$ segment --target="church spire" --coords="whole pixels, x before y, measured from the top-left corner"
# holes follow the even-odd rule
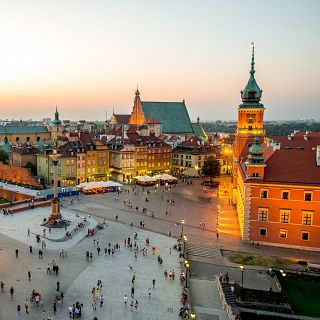
[[[253,76],[255,72],[254,65],[255,65],[254,58],[254,51],[255,47],[254,46],[254,42],[252,42],[252,52],[251,67],[250,74]]]
[[[142,106],[140,97],[140,93],[137,85],[137,89],[135,93],[134,104],[129,121],[129,124],[134,124],[138,125],[146,123],[145,122],[145,118]]]
[[[242,101],[246,103],[247,102],[259,103],[261,99],[262,94],[262,90],[259,87],[256,81],[254,76],[255,72],[255,67],[254,69],[255,63],[255,47],[253,41],[252,44],[252,53],[251,62],[250,77],[246,86],[244,90],[242,92],[241,90],[241,95]]]
[[[59,113],[57,109],[57,107],[56,105],[55,118],[52,123],[54,125],[61,125],[61,120],[59,118]]]

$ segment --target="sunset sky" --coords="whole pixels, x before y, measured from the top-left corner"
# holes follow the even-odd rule
[[[110,117],[113,107],[116,113],[130,113],[133,104],[134,92],[138,83],[142,100],[165,101],[186,101],[191,118],[195,119],[199,115],[202,120],[236,119],[236,108],[240,101],[240,90],[244,88],[249,77],[251,42],[256,41],[256,79],[263,91],[263,102],[267,109],[265,114],[267,120],[309,118],[320,119],[320,1],[302,0],[235,1],[195,0],[113,0],[0,0],[0,119],[37,119],[52,117],[57,104],[62,119],[105,120],[106,109]]]

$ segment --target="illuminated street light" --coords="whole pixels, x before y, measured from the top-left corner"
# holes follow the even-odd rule
[[[190,315],[190,319],[195,319],[196,317],[195,313],[191,313]]]
[[[183,256],[185,256],[185,251],[186,245],[187,237],[185,234],[183,237]]]
[[[241,277],[241,282],[243,288],[243,276],[245,269],[243,265],[240,265],[241,272],[242,276]]]
[[[184,261],[186,269],[185,284],[185,288],[188,288],[188,280],[189,272],[188,274],[190,266],[188,261],[186,260]]]

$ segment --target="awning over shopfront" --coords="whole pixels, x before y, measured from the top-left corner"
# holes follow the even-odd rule
[[[112,191],[116,191],[122,188],[123,186],[122,184],[112,181],[108,180],[110,181],[89,182],[85,182],[78,185],[77,188],[84,192],[85,193],[102,193]]]

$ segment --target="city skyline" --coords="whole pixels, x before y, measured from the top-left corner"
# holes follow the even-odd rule
[[[200,6],[196,1],[151,3],[146,1],[135,3],[128,1],[95,1],[90,3],[83,1],[56,1],[52,4],[48,1],[2,1],[0,13],[0,31],[3,47],[0,53],[0,118],[37,119],[52,117],[57,104],[62,119],[105,120],[106,110],[110,118],[113,109],[118,113],[129,113],[133,104],[134,92],[138,83],[142,101],[181,101],[185,99],[192,120],[199,115],[201,120],[236,120],[235,109],[241,101],[240,92],[245,86],[249,77],[252,41],[256,42],[256,79],[263,92],[262,101],[267,109],[266,120],[320,119],[318,86],[320,66],[318,59],[320,47],[317,37],[319,26],[316,14],[320,8],[318,1],[294,1],[271,2],[260,4],[252,1],[238,2],[232,1],[222,4],[215,1],[203,1]]]

